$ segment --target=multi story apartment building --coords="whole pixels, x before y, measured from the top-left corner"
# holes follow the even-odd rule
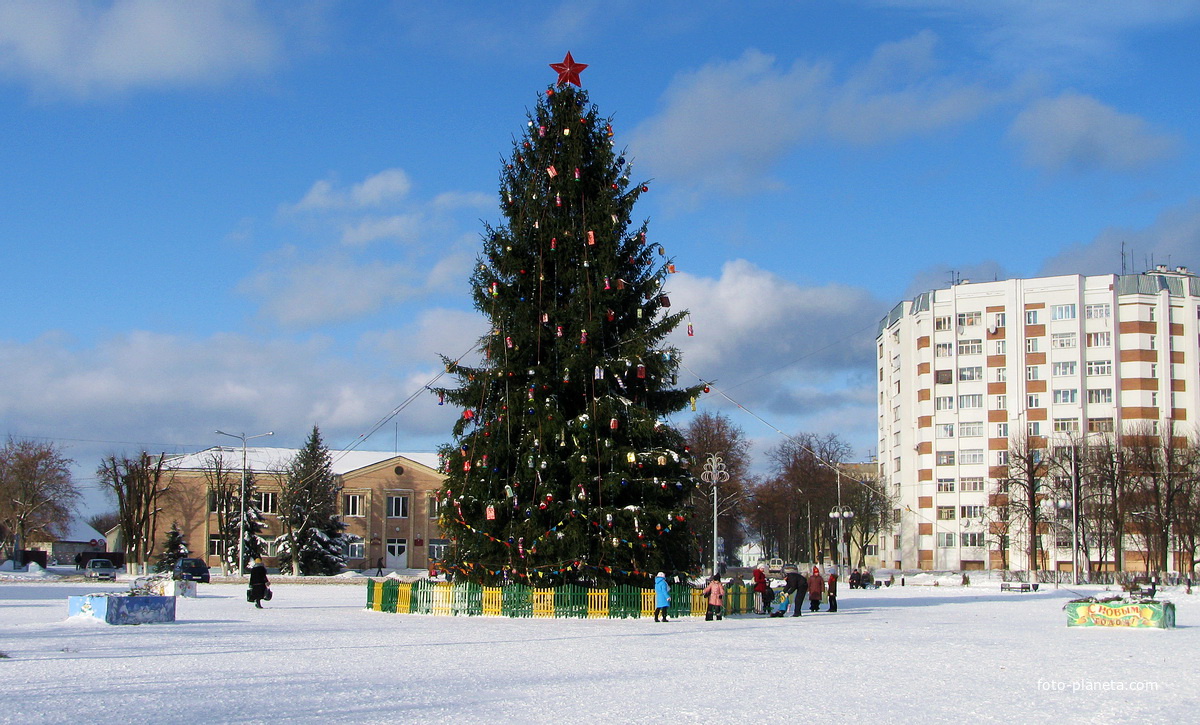
[[[1128,430],[1153,430],[1169,419],[1190,431],[1200,413],[1200,280],[1185,268],[1160,268],[1138,275],[1061,276],[976,283],[966,281],[901,302],[880,322],[877,339],[879,477],[899,499],[891,531],[879,538],[879,557],[885,565],[908,569],[963,570],[1024,567],[1027,558],[1020,545],[992,535],[987,508],[997,480],[1006,477],[1011,438],[1026,434],[1050,441]],[[1044,568],[1071,569],[1072,547],[1051,533],[1043,538]],[[1136,569],[1146,565],[1130,547],[1124,562],[1108,563],[1107,567]]]

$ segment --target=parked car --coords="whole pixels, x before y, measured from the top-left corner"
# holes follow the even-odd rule
[[[176,580],[189,580],[204,583],[210,583],[210,574],[209,567],[202,559],[194,558],[184,558],[176,561],[173,571],[172,578]]]
[[[89,560],[84,570],[85,577],[89,579],[108,579],[115,581],[117,576],[118,570],[110,560],[101,558],[94,558]]]

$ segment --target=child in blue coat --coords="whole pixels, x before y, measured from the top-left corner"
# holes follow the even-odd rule
[[[668,584],[666,580],[664,572],[659,572],[656,576],[654,584],[655,594],[655,609],[654,616],[656,622],[660,621],[664,622],[668,621],[667,616],[667,609],[670,603],[670,597]],[[660,612],[662,618],[659,620]]]

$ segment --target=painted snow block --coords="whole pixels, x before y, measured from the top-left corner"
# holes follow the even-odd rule
[[[68,616],[90,616],[115,625],[129,625],[174,622],[176,613],[176,599],[172,596],[137,596],[133,597],[84,595],[68,597]]]
[[[1148,602],[1132,603],[1114,606],[1097,602],[1071,602],[1066,605],[1067,627],[1086,627],[1090,626],[1175,629],[1175,605],[1171,602]]]
[[[189,580],[167,580],[162,587],[162,595],[169,597],[179,596],[191,598],[197,597],[197,582]]]

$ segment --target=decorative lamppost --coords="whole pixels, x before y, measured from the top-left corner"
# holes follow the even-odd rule
[[[258,437],[272,436],[273,432],[248,436],[244,434],[230,434],[216,429],[216,434],[232,437],[241,440],[243,457],[240,492],[240,510],[238,560],[238,572],[240,577],[245,574],[245,530],[246,508],[247,458],[247,441]]]
[[[838,525],[839,538],[837,550],[838,563],[839,571],[843,571],[847,568],[846,559],[848,552],[844,552],[845,532],[845,524],[847,520],[854,518],[854,512],[848,507],[840,505],[830,511],[829,517],[837,521]]]
[[[708,458],[700,475],[701,480],[711,485],[712,489],[713,509],[713,516],[712,525],[713,529],[712,550],[713,576],[718,575],[719,571],[717,556],[718,534],[718,494],[719,484],[729,480],[730,476],[720,456],[713,452]]]

